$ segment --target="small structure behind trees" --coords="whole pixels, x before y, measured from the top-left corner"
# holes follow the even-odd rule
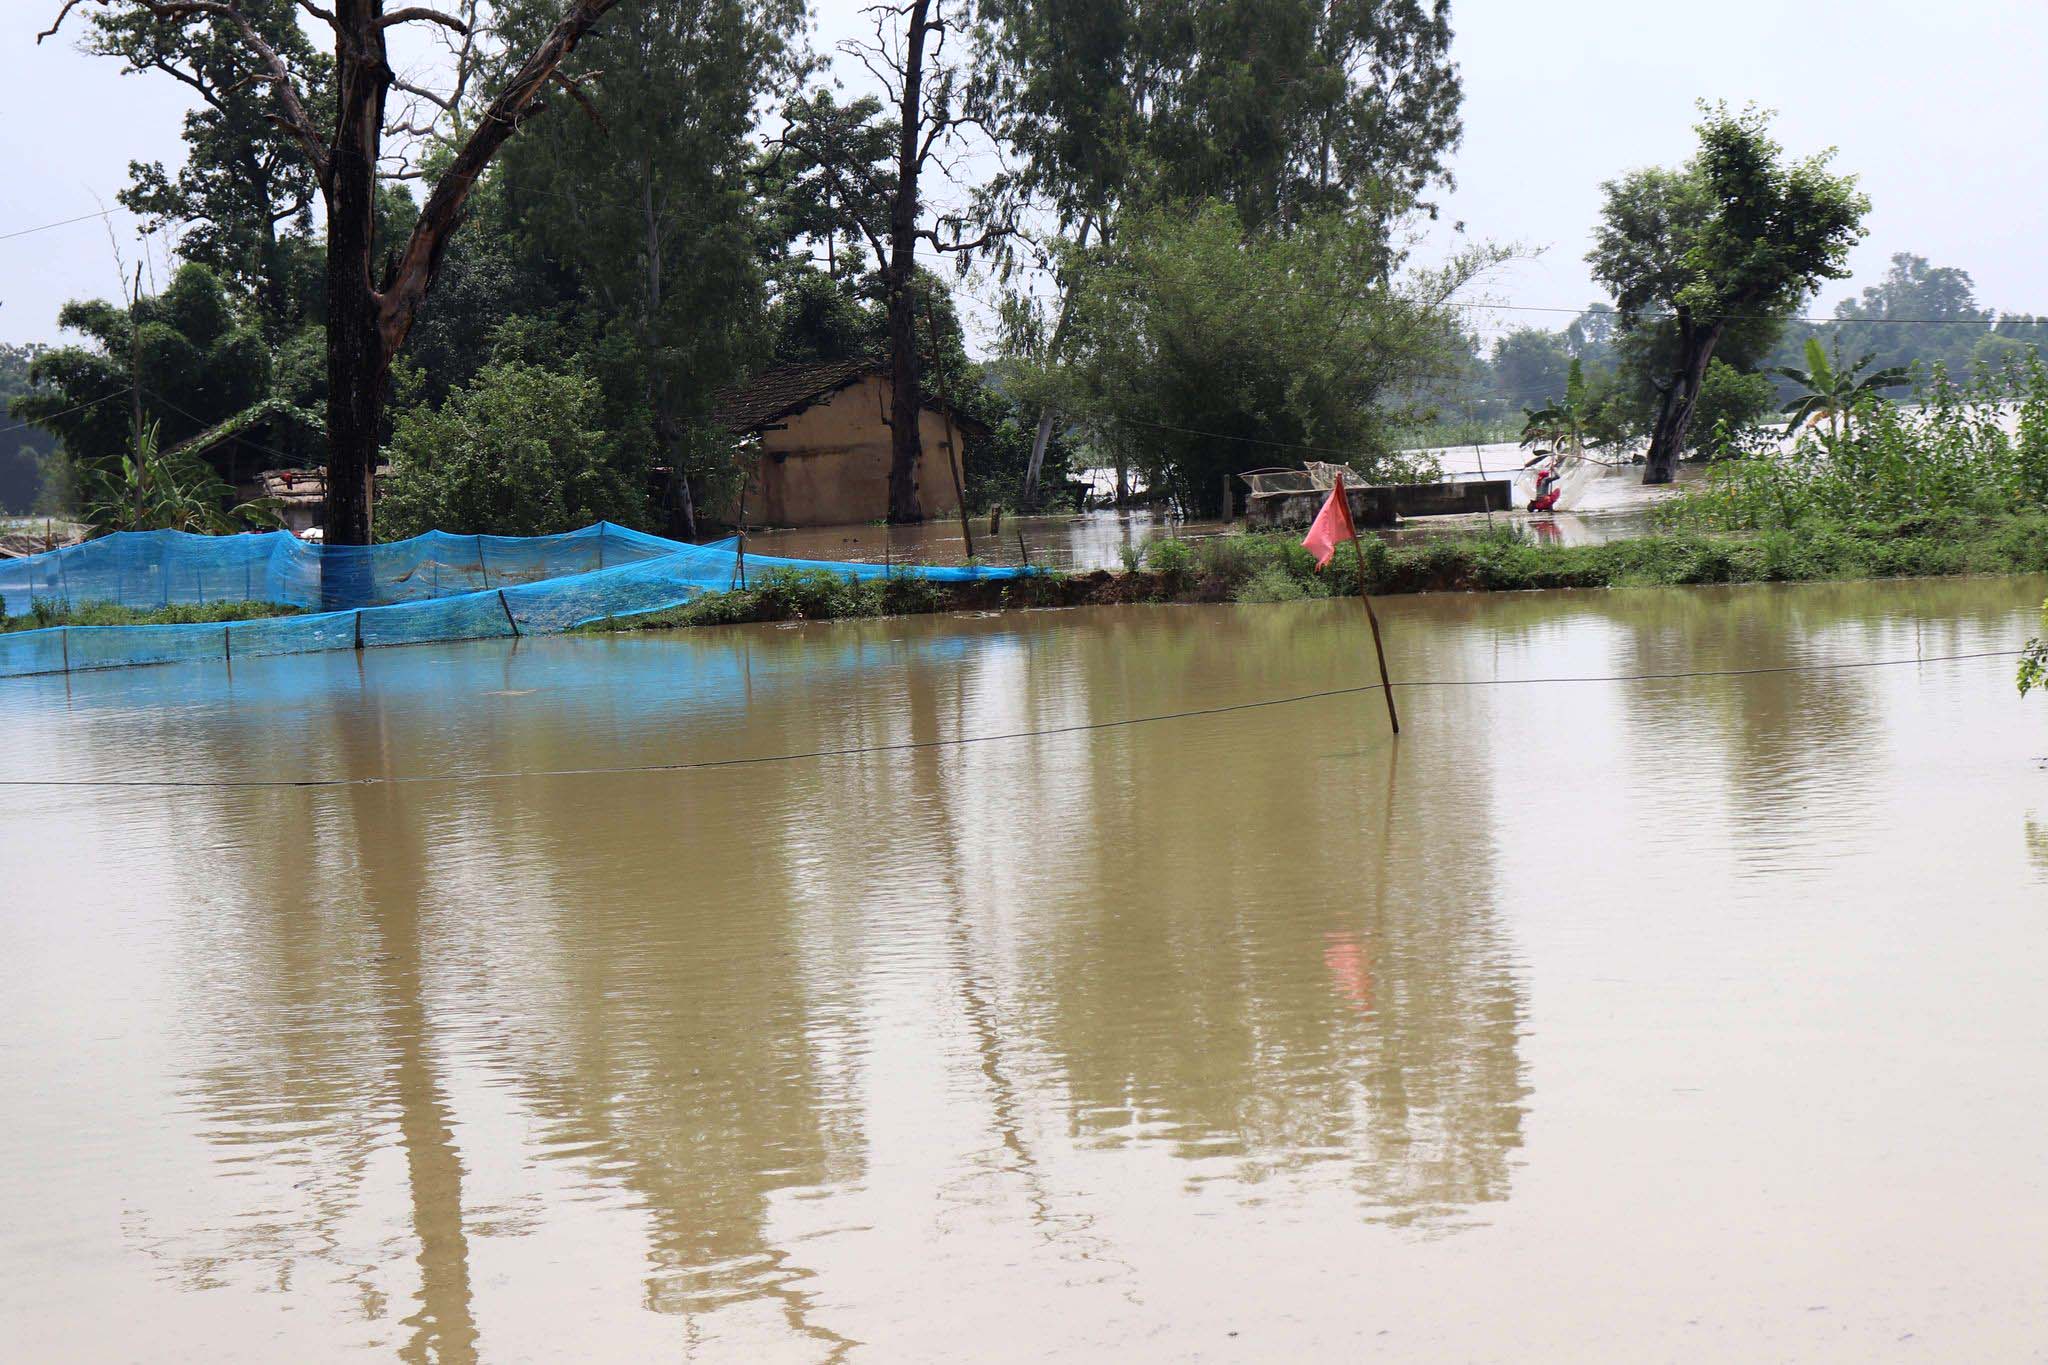
[[[858,356],[854,359],[773,367],[722,396],[716,417],[735,437],[750,438],[758,445],[745,491],[746,520],[756,526],[815,526],[877,521],[888,517],[894,496],[897,451],[892,369],[887,361]],[[957,431],[964,443],[984,433],[980,423],[959,412],[926,394],[917,404],[918,456],[911,470],[912,490],[927,517],[954,516],[960,508],[950,461],[965,463],[966,451],[948,449]],[[738,502],[719,511],[718,519],[730,525],[738,521]]]

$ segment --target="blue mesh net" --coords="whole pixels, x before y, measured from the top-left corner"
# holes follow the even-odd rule
[[[597,620],[661,610],[733,586],[742,568],[736,539],[695,546],[604,522],[576,532],[528,538],[429,533],[403,541],[366,547],[310,545],[284,532],[214,537],[175,532],[120,533],[27,558],[0,562],[0,609],[18,616],[39,601],[70,607],[102,602],[143,610],[224,601],[261,601],[303,608],[307,614],[228,623],[137,626],[65,626],[0,634],[0,677],[139,664],[559,632]],[[909,575],[941,582],[1011,579],[1031,571],[1002,567],[887,566],[747,555],[743,565],[747,580],[779,570],[823,570],[855,580]]]

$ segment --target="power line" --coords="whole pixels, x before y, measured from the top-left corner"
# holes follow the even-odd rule
[[[76,413],[114,399],[128,397],[131,391],[124,389],[56,412],[5,427],[0,427],[0,435],[34,426],[39,426],[49,421]]]
[[[0,234],[0,242],[90,220],[111,216],[119,210],[105,209],[97,212]]]
[[[1103,721],[952,738],[801,751],[726,759],[633,765],[467,773],[288,779],[0,779],[0,788],[267,789],[468,783],[551,777],[609,776],[718,770],[940,749],[1104,731],[1170,721],[1226,715],[1380,691],[1376,683],[1313,691],[1280,697]],[[1391,686],[1405,688],[1488,687],[1731,678],[2019,657],[2025,651],[2009,650],[1906,658],[1622,675],[1571,675],[1555,677],[1395,681]]]

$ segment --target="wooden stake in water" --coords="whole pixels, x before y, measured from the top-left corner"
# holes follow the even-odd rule
[[[956,494],[958,513],[967,557],[970,561],[976,557],[974,542],[965,501],[962,464],[949,390],[939,348],[939,337],[934,310],[927,299],[926,319],[932,347],[932,365],[938,379],[947,432],[948,464]]]
[[[1383,644],[1381,629],[1367,590],[1366,558],[1354,523],[1351,537],[1358,564],[1361,600],[1364,604],[1370,626],[1383,688],[1383,693],[1392,731],[1396,736],[1401,732],[1395,703],[1391,691],[1391,684]]]

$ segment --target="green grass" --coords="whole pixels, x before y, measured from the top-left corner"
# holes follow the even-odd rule
[[[826,570],[774,570],[741,589],[704,595],[680,606],[630,617],[605,619],[580,628],[592,632],[792,620],[823,620],[913,614],[942,610],[949,600],[943,585],[912,577],[854,579]]]
[[[64,626],[111,626],[221,623],[301,614],[299,607],[256,601],[218,601],[195,604],[180,604],[151,609],[128,608],[108,602],[87,602],[69,606],[46,600],[33,601],[30,611],[21,615],[0,617],[0,633]]]
[[[1733,532],[1682,530],[1596,545],[1563,546],[1536,541],[1512,527],[1397,547],[1377,540],[1366,541],[1365,584],[1376,595],[1437,591],[1510,591],[1869,579],[2048,572],[2048,514],[1981,515],[1957,513],[1880,522],[1810,523],[1792,531]],[[1321,574],[1293,534],[1241,533],[1195,540],[1154,540],[1126,557],[1136,567],[1076,575],[1052,575],[1006,583],[939,584],[913,578],[851,581],[825,570],[779,571],[740,591],[710,594],[670,610],[596,623],[587,630],[624,630],[787,620],[823,620],[979,608],[1174,602],[1274,603],[1357,593],[1360,559],[1347,543]]]

